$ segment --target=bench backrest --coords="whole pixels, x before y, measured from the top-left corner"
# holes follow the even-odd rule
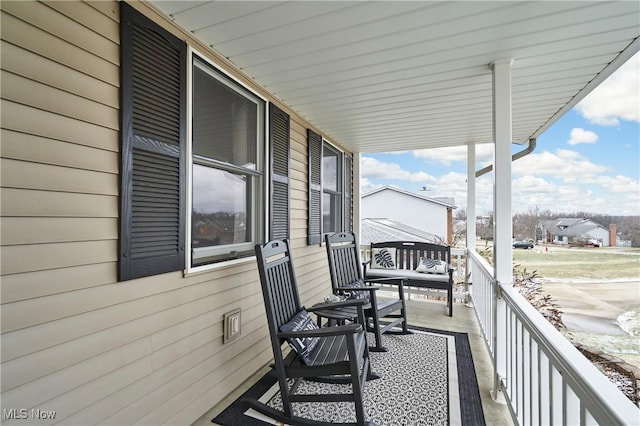
[[[416,269],[419,263],[420,258],[424,257],[435,260],[440,260],[448,264],[451,264],[451,251],[449,246],[440,245],[431,243],[421,242],[393,241],[385,242],[371,243],[371,249],[378,248],[396,248],[396,268],[401,269]]]

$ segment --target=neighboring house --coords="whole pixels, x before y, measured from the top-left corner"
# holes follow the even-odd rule
[[[583,243],[589,242],[598,244],[601,246],[607,246],[616,245],[616,240],[615,225],[612,229],[607,229],[601,225],[588,219],[580,218],[557,218],[559,219],[543,221],[540,224],[543,229],[546,242],[560,244]],[[613,232],[613,240],[611,237],[611,232]]]
[[[437,236],[442,241],[450,245],[453,240],[453,211],[456,207],[452,198],[431,198],[418,194],[412,193],[395,187],[385,186],[362,195],[361,200],[361,219],[388,219],[392,221],[408,225],[412,227]]]

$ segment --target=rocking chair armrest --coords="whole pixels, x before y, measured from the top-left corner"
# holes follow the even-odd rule
[[[404,281],[408,279],[408,277],[400,276],[396,276],[398,277],[390,277],[372,278],[366,279],[366,282],[369,283],[381,284],[385,284],[385,282],[392,282],[397,285],[403,287],[404,285]]]
[[[365,282],[370,283],[383,283],[383,285],[385,281],[401,281],[401,282],[408,279],[408,277],[402,276],[393,276],[395,277],[390,277],[370,278],[366,278]]]
[[[305,309],[309,312],[313,312],[318,310],[337,309],[345,307],[356,306],[362,306],[366,304],[366,300],[356,299],[349,299],[344,301],[323,303],[317,304],[311,307]]]
[[[366,286],[361,286],[357,287],[336,287],[336,290],[347,291],[355,291],[353,290],[360,291],[365,291],[374,292],[380,289],[380,287]]]
[[[279,339],[301,338],[316,337],[326,337],[342,335],[354,334],[362,331],[362,324],[356,323],[349,323],[351,324],[329,327],[324,327],[312,330],[304,330],[288,332],[278,332],[277,335]]]

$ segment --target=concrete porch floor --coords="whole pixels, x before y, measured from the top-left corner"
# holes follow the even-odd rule
[[[454,303],[454,317],[445,316],[445,302],[431,301],[413,299],[407,301],[409,324],[456,332],[464,332],[468,334],[481,397],[486,425],[493,425],[508,426],[514,424],[512,420],[507,406],[493,401],[490,394],[492,387],[492,367],[491,360],[476,319],[474,310],[461,303]],[[240,387],[232,392],[222,401],[194,423],[193,426],[208,426],[215,425],[210,421],[221,412],[247,389],[268,371],[269,367],[265,366]]]

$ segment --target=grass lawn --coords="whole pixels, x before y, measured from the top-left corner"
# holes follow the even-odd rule
[[[626,278],[635,278],[640,280],[640,250],[636,249],[614,248],[591,248],[581,249],[550,246],[546,252],[544,246],[535,246],[533,250],[513,249],[513,256],[514,265],[520,265],[518,269],[526,268],[527,272],[537,271],[537,276],[545,278],[556,278],[567,279],[571,278],[584,279],[603,279],[608,280]]]

